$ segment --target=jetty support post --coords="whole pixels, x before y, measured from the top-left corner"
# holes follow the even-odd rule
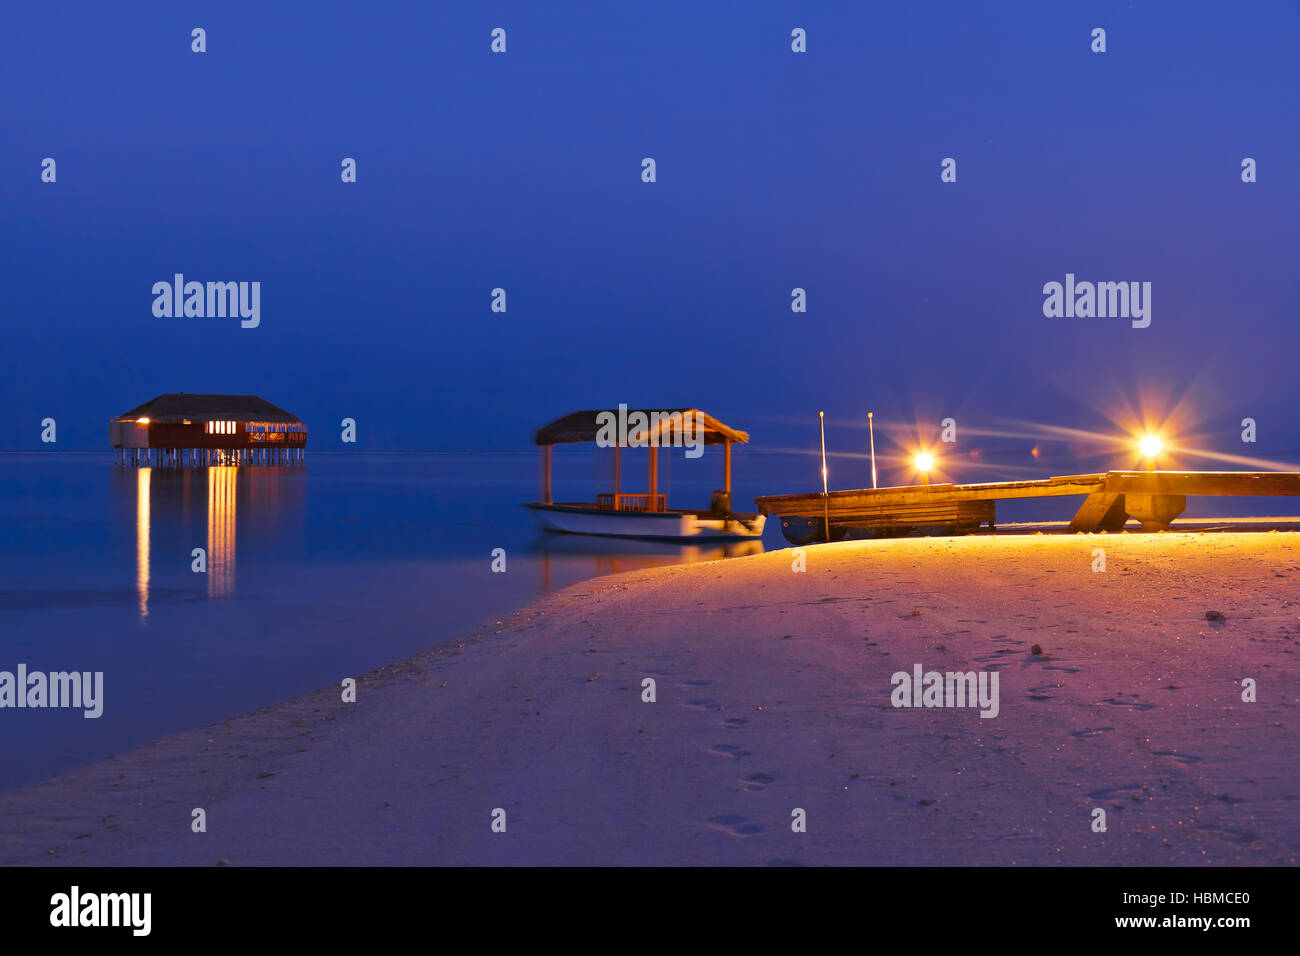
[[[1158,494],[1147,495],[1127,494],[1125,498],[1125,509],[1128,515],[1140,522],[1142,530],[1150,532],[1168,530],[1173,520],[1183,513],[1186,507],[1186,495]]]
[[[724,489],[730,496],[731,488],[731,441],[728,437],[724,442]]]
[[[1067,532],[1094,532],[1100,530],[1116,533],[1122,530],[1129,516],[1125,508],[1125,496],[1121,494],[1098,492],[1089,495],[1078,510],[1067,528]]]

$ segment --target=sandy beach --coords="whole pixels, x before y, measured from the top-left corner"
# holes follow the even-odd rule
[[[1300,853],[1297,637],[1300,633],[1300,533],[1196,533],[991,536],[838,543],[805,549],[806,571],[795,572],[793,551],[614,575],[573,585],[459,641],[358,678],[357,703],[343,703],[338,686],[140,748],[0,797],[0,863],[57,865],[460,864],[991,865],[1290,865]],[[924,671],[998,671],[998,716],[985,720],[972,708],[895,708],[890,675]],[[192,809],[206,811],[206,833],[191,832]],[[1244,678],[1257,682],[1257,702],[1242,702]],[[791,831],[795,808],[806,811],[806,832]],[[1107,812],[1107,832],[1092,831],[1097,807]],[[655,680],[656,701],[642,701],[644,679]],[[505,810],[506,832],[491,828],[496,808]],[[1094,571],[1095,548],[1105,549],[1106,571]]]

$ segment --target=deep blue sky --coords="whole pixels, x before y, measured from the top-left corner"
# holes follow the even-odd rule
[[[1137,395],[1183,396],[1183,417],[1208,444],[1240,455],[1239,419],[1260,421],[1259,457],[1300,459],[1297,232],[1300,6],[1295,3],[556,3],[6,3],[0,15],[0,305],[5,345],[0,380],[0,449],[39,448],[39,420],[57,419],[60,449],[106,448],[108,418],[165,391],[255,392],[305,418],[315,448],[338,448],[338,419],[355,417],[364,449],[524,449],[537,425],[577,407],[698,405],[753,433],[757,448],[815,447],[817,409],[826,409],[832,442],[855,442],[867,407],[885,424],[954,416],[969,435],[1016,420],[1098,431]],[[1138,331],[1122,320],[1044,318],[1041,287],[1069,271],[1083,279],[1152,281],[1153,325]],[[262,325],[245,331],[232,319],[155,319],[150,287],[180,271],[193,280],[260,280]],[[340,183],[342,157],[357,158],[359,183]],[[958,183],[940,183],[940,159],[958,159]],[[1240,182],[1242,157],[1259,161],[1259,183]],[[491,28],[507,29],[508,53],[489,52]],[[792,287],[808,290],[808,314],[790,312]],[[488,310],[494,286],[508,290],[507,314]],[[189,51],[193,26],[207,29],[208,53]],[[807,29],[809,53],[791,53],[789,32]],[[1090,30],[1107,29],[1108,53],[1090,52]],[[39,181],[43,157],[57,159],[58,183]],[[639,181],[644,156],[657,159],[658,183]]]

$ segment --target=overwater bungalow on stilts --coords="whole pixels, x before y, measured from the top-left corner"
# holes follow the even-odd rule
[[[110,420],[110,439],[117,464],[144,466],[268,465],[301,464],[305,459],[307,428],[296,416],[256,396],[206,394],[166,393]]]

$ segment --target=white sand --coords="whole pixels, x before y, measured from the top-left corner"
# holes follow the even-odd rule
[[[807,549],[807,573],[791,572],[792,552],[624,574],[575,585],[520,612],[504,626],[365,677],[351,706],[332,689],[179,736],[0,797],[0,863],[121,864],[1053,864],[1294,864],[1300,852],[1297,636],[1300,632],[1300,533],[1012,536],[840,543]],[[928,670],[999,669],[1001,713],[989,721],[969,709],[894,709],[889,677],[918,663]],[[1108,833],[1093,833],[1089,814],[1097,806],[1108,811]],[[1240,701],[1243,677],[1258,681],[1258,703]],[[207,809],[207,833],[190,832],[193,807]],[[807,810],[807,833],[790,832],[793,808]],[[640,701],[644,677],[657,680],[657,703]],[[506,809],[507,833],[491,833],[491,813]],[[1094,547],[1106,548],[1107,572],[1091,571]],[[1225,613],[1226,623],[1206,622],[1210,609]]]

